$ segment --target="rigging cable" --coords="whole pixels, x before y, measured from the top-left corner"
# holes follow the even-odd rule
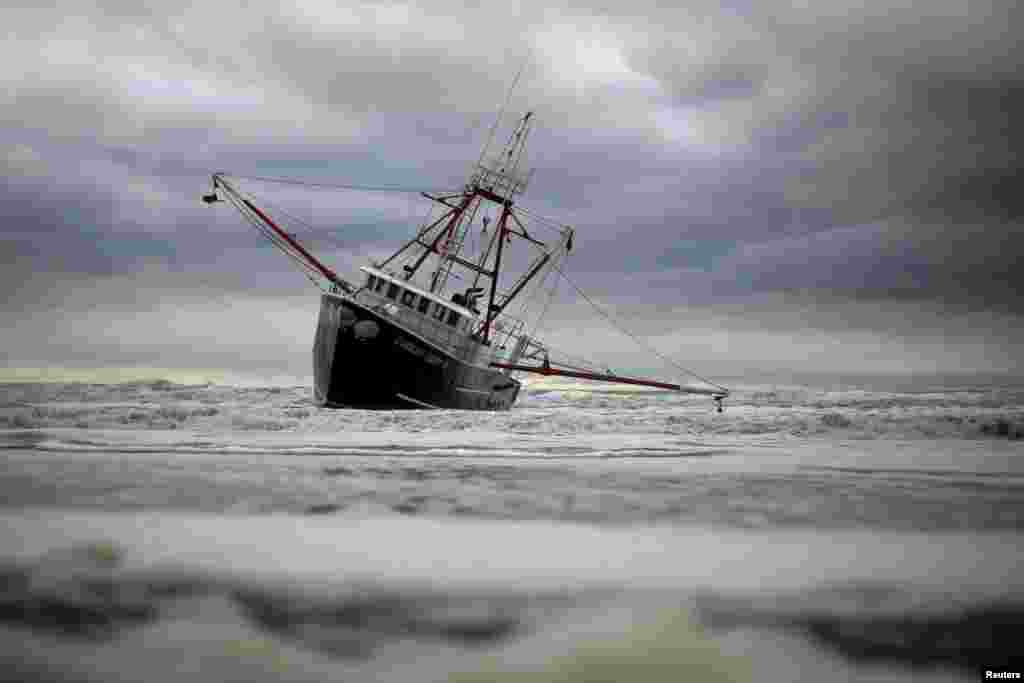
[[[352,246],[345,241],[342,235],[352,224],[333,227],[319,226],[294,214],[286,209],[280,204],[264,197],[259,199],[260,203],[269,206],[299,226],[301,226],[301,230],[295,230],[293,226],[289,232],[293,237],[300,233],[308,237],[314,238],[338,248],[347,248]],[[406,220],[412,217],[415,212],[415,200],[410,190],[407,194],[408,199]],[[234,178],[244,178],[262,180],[273,182],[283,182],[287,184],[301,184],[300,181],[281,181],[264,178],[256,178],[248,176],[230,176]],[[251,192],[238,192],[253,201],[257,199]],[[321,186],[325,187],[344,187],[351,189],[356,186]],[[430,209],[428,205],[428,218]]]
[[[585,300],[614,327],[621,333],[629,337],[662,360],[678,370],[687,374],[707,384],[727,392],[725,387],[702,376],[684,367],[623,327],[608,313],[594,302],[579,286],[574,283],[556,263],[555,269],[575,290]]]
[[[291,185],[323,189],[342,189],[364,191],[420,193],[427,192],[439,193],[456,192],[450,188],[433,188],[402,186],[374,186],[368,185],[320,183],[293,179],[238,175],[232,174],[226,177],[278,184]]]
[[[518,212],[524,214],[532,219],[539,225],[560,232],[569,227],[563,223],[551,218],[542,215],[517,204],[516,209]]]
[[[323,289],[320,281],[316,279],[320,274],[315,271],[310,264],[303,259],[276,235],[251,214],[250,210],[229,193],[228,199],[249,223],[275,246],[299,266],[301,271],[317,289]]]
[[[540,311],[534,323],[532,331],[530,331],[530,337],[535,337],[540,328],[542,323],[548,312],[557,292],[559,283],[556,277],[554,284],[548,292],[547,299]],[[566,257],[566,252],[561,250],[553,260],[551,267],[545,269],[545,273],[535,289],[535,291],[543,292],[545,290],[548,278],[558,267],[558,263]]]

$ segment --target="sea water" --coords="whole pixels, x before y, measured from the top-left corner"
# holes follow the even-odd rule
[[[892,386],[739,386],[720,415],[707,398],[547,381],[528,385],[514,410],[501,413],[446,411],[336,411],[316,408],[307,386],[187,386],[160,381],[124,384],[11,384],[0,386],[0,680],[117,681],[163,680],[614,681],[958,681],[1013,667],[1024,607],[1024,386],[911,382]]]

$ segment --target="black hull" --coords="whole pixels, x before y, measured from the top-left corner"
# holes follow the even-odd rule
[[[332,295],[323,295],[314,348],[314,391],[316,402],[324,407],[375,409],[435,408],[477,410],[505,410],[512,406],[518,395],[521,383],[498,370],[472,365],[458,359],[438,347],[396,325],[392,320],[348,299]]]

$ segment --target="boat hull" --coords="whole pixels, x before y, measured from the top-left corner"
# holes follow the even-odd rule
[[[313,351],[315,400],[320,406],[336,408],[387,409],[433,408],[477,410],[505,410],[512,406],[518,395],[520,383],[499,370],[473,365],[458,359],[432,343],[406,330],[389,318],[344,297],[326,294],[321,297],[321,308]]]

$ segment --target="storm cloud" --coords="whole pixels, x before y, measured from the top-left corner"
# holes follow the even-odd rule
[[[802,3],[760,2],[474,4],[470,3],[339,3],[305,0],[283,4],[82,2],[60,7],[4,6],[0,102],[0,238],[6,366],[149,364],[159,366],[306,369],[316,302],[304,279],[223,206],[211,208],[198,202],[212,172],[438,188],[460,186],[486,135],[515,72],[526,64],[509,109],[537,112],[528,160],[537,170],[523,203],[578,228],[570,272],[594,297],[655,344],[692,364],[722,370],[767,364],[787,369],[1017,371],[1024,335],[1021,161],[1024,88],[1019,3],[967,0]],[[311,245],[342,272],[407,237],[421,209],[407,200],[321,193],[302,206],[313,223],[338,228],[328,235],[309,235]],[[587,330],[588,348],[638,368],[649,363],[567,300],[552,310],[551,335]]]

